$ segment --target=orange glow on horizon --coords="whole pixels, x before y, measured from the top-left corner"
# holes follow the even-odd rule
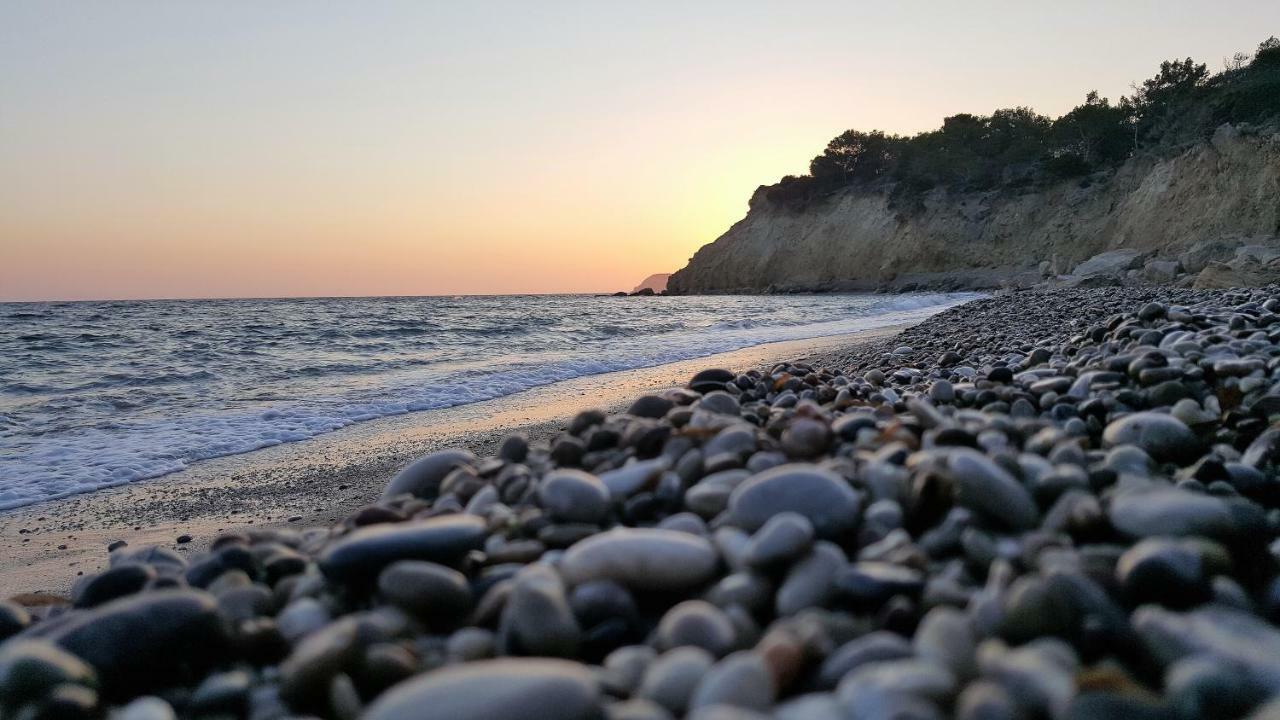
[[[0,9],[0,300],[603,292],[629,289],[650,273],[677,271],[696,250],[743,217],[754,188],[802,171],[832,136],[849,127],[907,133],[936,127],[945,115],[1026,104],[1053,115],[1069,109],[1094,88],[1115,99],[1167,57],[1192,55],[1207,61],[1256,46],[1261,27],[1280,26],[1280,5],[1248,0],[1249,9],[1190,6],[1173,13],[1107,3],[950,6],[930,8],[817,0],[796,9],[763,2],[622,6],[568,3],[494,3],[478,9],[441,3],[379,3],[321,8],[289,0],[265,5],[15,1]]]

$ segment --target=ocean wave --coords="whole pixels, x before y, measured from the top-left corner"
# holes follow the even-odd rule
[[[7,383],[0,385],[0,391],[7,393],[23,395],[48,393],[56,391],[58,389],[52,386],[34,383],[18,381]]]
[[[741,319],[737,320],[721,321],[714,324],[709,328],[713,330],[735,330],[748,329],[760,327],[762,323],[758,321],[750,319]]]
[[[79,364],[38,378],[15,378],[1,387],[14,398],[24,393],[48,396],[45,401],[14,404],[0,429],[0,509],[168,474],[203,460],[306,439],[376,418],[480,402],[583,376],[655,366],[766,343],[847,333],[913,321],[977,296],[930,294],[910,296],[830,296],[811,298],[715,298],[617,308],[579,297],[382,301],[264,301],[254,314],[278,313],[280,323],[218,324],[230,310],[214,302],[192,308],[164,302],[146,308],[164,322],[124,324],[111,330],[130,349],[58,354]],[[356,335],[426,327],[421,319],[376,317],[368,310],[386,306],[401,314],[411,311],[437,315],[432,347],[404,336],[384,343],[350,340]],[[205,312],[199,344],[174,332],[175,325],[194,322],[191,312]],[[138,364],[136,371],[96,370]],[[0,352],[6,341],[0,329]]]

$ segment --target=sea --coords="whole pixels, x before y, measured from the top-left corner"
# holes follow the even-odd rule
[[[617,297],[571,295],[0,303],[0,510],[173,473],[199,461],[307,439],[376,418],[480,402],[583,376],[655,366],[771,342],[844,334],[919,320],[977,295],[936,293],[885,295]]]

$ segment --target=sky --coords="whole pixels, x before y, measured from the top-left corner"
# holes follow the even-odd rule
[[[3,0],[0,4],[0,300],[596,292],[629,289],[650,273],[673,271],[744,215],[754,188],[803,171],[831,137],[851,127],[909,133],[934,128],[947,115],[1021,105],[1055,116],[1079,103],[1091,88],[1115,100],[1169,58],[1191,56],[1220,70],[1223,58],[1280,32],[1280,3],[1274,0],[1077,2],[616,2],[390,2]]]

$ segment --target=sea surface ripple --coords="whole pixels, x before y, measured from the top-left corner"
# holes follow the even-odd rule
[[[300,440],[374,418],[483,401],[582,376],[659,365],[770,342],[833,335],[915,321],[971,298],[975,294],[909,294],[905,295],[740,296],[622,298],[577,295],[135,301],[0,304],[0,510],[170,473],[197,461]]]

